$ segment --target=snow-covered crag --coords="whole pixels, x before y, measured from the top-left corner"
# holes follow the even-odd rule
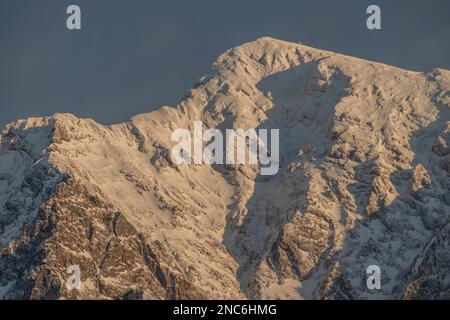
[[[450,71],[438,69],[420,73],[268,38],[263,38],[232,49],[220,56],[209,74],[201,78],[176,107],[163,107],[157,111],[137,116],[127,123],[108,126],[67,114],[18,121],[7,126],[0,137],[0,298],[165,299],[212,299],[279,298],[283,299],[450,298]],[[280,128],[280,172],[275,176],[260,176],[256,166],[173,165],[170,156],[172,131],[177,128],[189,128],[199,119],[209,128]],[[366,286],[366,267],[374,264],[381,268],[381,290],[369,290]],[[69,265],[80,265],[82,290],[68,290],[66,283]]]

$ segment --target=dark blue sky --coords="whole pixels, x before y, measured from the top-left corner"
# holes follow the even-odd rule
[[[91,117],[103,123],[125,121],[135,114],[152,110],[162,105],[174,105],[201,75],[207,72],[218,55],[229,48],[262,36],[269,36],[390,64],[414,70],[426,71],[436,67],[450,69],[450,0],[415,1],[411,0],[368,1],[364,0],[271,0],[229,0],[225,1],[203,0],[156,1],[151,0],[0,0],[0,127],[11,121],[24,117],[49,115],[56,112],[70,112],[83,117]],[[378,4],[382,10],[382,31],[370,31],[365,27],[366,7],[371,4]],[[68,31],[66,27],[66,9],[69,4],[78,4],[82,10],[82,31]]]

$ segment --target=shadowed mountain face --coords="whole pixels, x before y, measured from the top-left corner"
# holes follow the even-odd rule
[[[67,114],[21,120],[6,127],[1,135],[0,154],[0,298],[42,299],[70,298],[131,299],[217,299],[272,298],[293,299],[450,298],[450,198],[450,71],[436,69],[424,74],[268,38],[263,38],[229,50],[218,58],[210,73],[201,78],[176,107],[163,107],[157,111],[136,116],[126,123],[108,126]],[[234,129],[263,128],[280,130],[280,170],[274,177],[260,176],[258,166],[174,165],[170,158],[172,130],[179,128],[191,128],[198,119],[208,128]],[[381,290],[369,290],[366,285],[368,265],[378,265],[381,271]],[[81,270],[81,290],[68,290],[66,269],[72,265],[79,265]]]

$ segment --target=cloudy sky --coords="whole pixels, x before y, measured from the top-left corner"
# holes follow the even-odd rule
[[[435,67],[450,69],[450,0],[417,1],[413,0],[378,1],[354,0],[225,0],[162,0],[0,0],[0,127],[19,118],[48,115],[58,112],[69,112],[84,117],[91,117],[103,123],[127,121],[132,115],[152,110],[162,105],[174,105],[202,74],[206,73],[217,56],[227,49],[262,36],[269,36],[394,65],[418,71],[427,71]],[[82,12],[82,31],[68,31],[66,27],[66,7],[71,4],[80,5]],[[366,27],[366,8],[371,4],[378,4],[382,11],[382,31],[369,31]]]

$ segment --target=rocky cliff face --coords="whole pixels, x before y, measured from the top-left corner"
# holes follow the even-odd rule
[[[21,120],[6,127],[1,136],[0,161],[0,298],[43,299],[69,298],[138,299],[284,298],[289,299],[450,298],[450,135],[450,71],[436,69],[424,74],[268,38],[263,38],[232,49],[220,56],[209,74],[201,78],[176,107],[164,107],[154,112],[137,116],[127,123],[107,126],[66,114],[45,118]],[[258,166],[173,165],[170,156],[172,131],[177,128],[192,128],[194,120],[201,120],[208,128],[280,128],[280,170],[276,176],[260,176]],[[373,264],[381,268],[381,290],[369,290],[366,286],[366,267]],[[68,290],[66,268],[78,264],[81,270],[81,290]]]

